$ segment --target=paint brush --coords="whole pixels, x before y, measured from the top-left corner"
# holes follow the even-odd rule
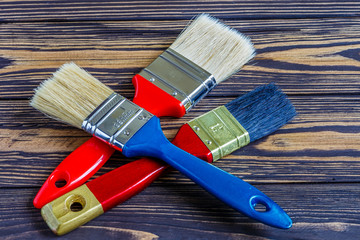
[[[240,212],[254,219],[269,225],[288,229],[291,225],[291,221],[287,214],[272,200],[256,188],[236,177],[210,164],[205,162],[170,143],[164,135],[161,129],[159,118],[113,91],[87,72],[74,64],[67,64],[55,73],[53,77],[43,82],[38,88],[32,99],[34,107],[48,115],[84,130],[122,152],[124,156],[129,157],[147,156],[163,160],[182,173],[219,199]],[[249,141],[249,135],[235,119],[234,123],[236,131],[243,132],[237,141]],[[269,211],[263,212],[256,211],[252,205],[259,203],[269,207]]]
[[[251,142],[270,134],[278,129],[292,119],[296,113],[291,103],[277,86],[271,84],[260,87],[222,106],[210,111],[183,125],[179,130],[172,143],[198,157],[209,162],[213,162]],[[169,166],[160,161],[144,158],[124,165],[89,182],[45,205],[41,212],[44,219],[55,234],[62,235],[80,226],[132,197],[147,187],[152,182],[167,170]],[[245,142],[238,140],[242,138],[244,130],[238,131],[236,120],[248,133],[248,138]],[[78,208],[74,209],[77,204]]]
[[[188,111],[213,88],[236,72],[255,55],[255,50],[249,38],[206,14],[201,14],[188,25],[168,49],[167,49],[147,67],[134,77],[132,81],[135,88],[135,94],[133,102],[156,116],[168,116],[181,117]],[[53,171],[40,189],[33,202],[35,207],[40,208],[48,202],[79,186],[91,177],[110,157],[115,150],[96,138],[91,138],[73,152]]]

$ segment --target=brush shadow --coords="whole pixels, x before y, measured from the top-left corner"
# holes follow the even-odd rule
[[[164,195],[169,196],[173,199],[177,199],[177,204],[182,208],[189,209],[197,215],[192,215],[192,218],[200,219],[198,220],[203,223],[203,228],[209,230],[223,232],[240,233],[255,236],[262,236],[263,227],[259,227],[259,223],[238,212],[225,204],[195,184],[176,184],[168,183],[161,177],[154,185],[161,187],[164,192]]]

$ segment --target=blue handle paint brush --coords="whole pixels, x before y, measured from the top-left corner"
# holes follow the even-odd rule
[[[172,142],[175,145],[200,158],[209,162],[213,162],[240,148],[243,144],[238,141],[238,132],[233,130],[233,117],[247,130],[251,143],[275,131],[291,120],[295,113],[294,109],[284,93],[274,84],[269,84],[261,86],[250,92],[226,104],[210,111],[188,122],[181,127]],[[42,207],[41,213],[49,227],[55,234],[62,235],[73,230],[125,201],[142,191],[156,179],[169,169],[169,165],[154,159],[144,158],[126,164],[91,181],[59,197]],[[72,204],[81,206],[81,210],[73,211]],[[225,107],[230,113],[226,114]]]
[[[147,111],[116,93],[75,64],[66,64],[56,72],[52,78],[42,83],[36,91],[31,103],[34,107],[48,115],[80,128],[101,139],[123,153],[126,157],[145,156],[157,158],[165,161],[231,207],[254,219],[274,227],[283,228],[291,228],[292,222],[288,215],[272,200],[253,186],[230,174],[189,154],[169,142],[162,132],[159,119]],[[248,132],[239,123],[240,115],[235,114],[236,102],[222,108],[218,113],[222,116],[227,115],[228,121],[233,123],[233,130],[237,132],[237,141],[241,144],[245,145],[250,141]],[[260,212],[253,207],[257,204],[261,204],[266,207],[266,211]],[[250,118],[249,125],[258,123],[252,123]],[[265,104],[264,109],[270,108]],[[253,107],[249,103],[249,108]]]

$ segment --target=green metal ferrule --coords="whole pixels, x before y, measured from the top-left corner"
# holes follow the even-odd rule
[[[225,106],[221,106],[203,115],[192,120],[188,123],[190,126],[211,152],[213,156],[213,162],[248,144],[250,142],[250,138],[249,134],[233,116],[227,109]]]

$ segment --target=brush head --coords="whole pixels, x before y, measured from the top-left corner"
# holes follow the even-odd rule
[[[67,63],[62,66],[55,72],[51,78],[41,83],[39,87],[35,90],[35,94],[31,100],[30,105],[49,116],[56,119],[79,128],[80,128],[83,121],[90,113],[113,93],[111,89],[99,81],[86,71],[78,66],[74,63]]]
[[[193,22],[186,28],[182,32],[170,47],[171,48],[201,67],[214,76],[218,84],[236,72],[255,55],[255,50],[249,38],[236,30],[222,23],[217,19],[212,17],[207,14],[201,14],[193,20]]]
[[[275,131],[284,125],[296,115],[296,111],[290,101],[284,93],[274,84],[270,84],[261,86],[250,92],[226,104],[225,106],[229,111],[249,133],[250,139],[251,142],[263,137]]]

